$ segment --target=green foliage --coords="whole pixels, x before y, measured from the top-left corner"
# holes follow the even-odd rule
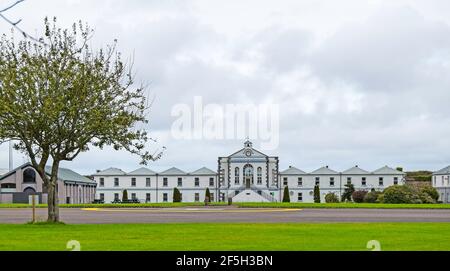
[[[209,188],[206,188],[205,197],[205,202],[209,202],[208,203],[212,201],[211,196],[211,194]]]
[[[392,203],[396,204],[401,203],[422,203],[422,202],[419,197],[411,187],[406,185],[398,185],[396,186],[391,186],[387,188],[383,191],[383,197],[382,202],[385,203]]]
[[[321,202],[320,193],[320,189],[318,185],[315,185],[314,190],[314,203],[319,203]]]
[[[0,142],[11,139],[17,142],[14,147],[28,155],[33,166],[39,174],[48,190],[48,209],[49,221],[59,221],[59,215],[56,186],[58,169],[61,161],[72,161],[82,152],[87,152],[89,148],[111,146],[116,150],[122,149],[141,157],[142,163],[159,158],[162,152],[151,153],[145,150],[145,145],[150,139],[145,128],[137,129],[138,125],[147,123],[146,116],[148,105],[143,87],[134,88],[133,71],[121,60],[121,54],[116,51],[116,44],[109,45],[103,50],[93,51],[88,45],[93,32],[90,27],[81,23],[75,24],[69,29],[62,29],[56,25],[56,19],[51,22],[45,18],[44,26],[45,32],[40,39],[43,43],[35,42],[25,37],[21,40],[14,40],[3,35],[0,40]],[[49,177],[45,172],[45,166],[50,161],[53,169]]]
[[[122,202],[127,202],[128,200],[128,191],[126,190],[124,190],[122,196]]]
[[[397,167],[396,170],[402,172],[403,172],[403,167]]]
[[[360,191],[355,191],[352,193],[352,197],[353,201],[357,203],[361,203],[363,202],[366,195],[368,194],[367,191],[359,190]]]
[[[345,186],[344,192],[343,192],[341,201],[343,202],[350,201],[348,202],[352,201],[352,195],[355,190],[354,185],[350,183],[351,184],[346,183]]]
[[[379,196],[383,193],[379,191],[377,191],[374,189],[373,188],[370,192],[365,195],[363,202],[368,203],[377,203],[378,201]]]
[[[182,201],[182,196],[178,188],[175,187],[173,191],[173,201],[174,203],[178,203]]]
[[[427,186],[423,186],[420,188],[420,192],[426,194],[435,202],[437,202],[440,196],[438,191],[433,187],[429,185],[425,185]]]
[[[285,186],[283,196],[283,202],[290,202],[290,199],[289,190],[288,186]]]
[[[334,193],[329,192],[331,193],[326,194],[325,198],[325,202],[328,203],[338,203],[339,201],[339,200],[338,196]]]
[[[407,172],[407,178],[411,178],[418,182],[426,182],[431,183],[432,179],[432,172],[428,171],[417,171],[413,172]]]
[[[428,185],[403,185],[401,186],[392,186],[385,189],[383,193],[382,202],[385,203],[436,203],[439,197],[438,191],[434,188]]]

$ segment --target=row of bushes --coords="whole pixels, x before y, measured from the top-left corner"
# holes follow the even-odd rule
[[[428,185],[395,185],[387,188],[382,192],[372,189],[371,192],[362,190],[355,191],[353,187],[347,187],[342,196],[342,202],[351,201],[358,203],[392,203],[396,204],[403,203],[410,204],[433,203],[437,203],[440,195],[436,189]],[[340,202],[338,196],[333,193],[328,193],[325,197],[325,201],[328,203],[335,203]]]

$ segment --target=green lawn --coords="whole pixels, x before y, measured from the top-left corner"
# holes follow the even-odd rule
[[[393,209],[450,209],[450,204],[389,204],[367,203],[235,203],[232,205],[243,208],[322,208],[364,208]],[[199,202],[195,203],[152,203],[130,204],[61,204],[60,208],[163,208],[186,207],[193,207],[204,206],[204,203]],[[30,205],[26,204],[0,204],[0,208],[30,208]],[[210,203],[210,206],[226,206],[228,203],[220,202]],[[48,206],[44,204],[38,204],[37,208],[45,208]]]
[[[229,224],[206,223],[201,224],[130,224],[90,225],[0,225],[0,250],[65,250],[68,240],[78,240],[81,244],[81,250],[254,250],[358,250],[365,251],[368,240],[379,240],[382,250],[450,250],[450,223],[353,223],[321,224],[243,224],[239,223]]]

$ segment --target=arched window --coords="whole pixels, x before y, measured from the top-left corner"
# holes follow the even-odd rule
[[[259,167],[257,169],[257,184],[260,184],[258,185],[262,184],[262,169],[263,168]]]
[[[27,168],[23,173],[23,183],[36,183],[36,174],[34,170],[30,168]]]
[[[235,169],[235,184],[239,184],[239,169],[237,166]]]
[[[253,166],[249,164],[245,165],[243,169],[244,175],[246,177],[253,177]]]

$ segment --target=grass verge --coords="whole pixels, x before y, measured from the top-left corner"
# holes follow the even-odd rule
[[[109,251],[120,250],[142,250],[146,251],[165,250],[176,250],[180,251],[193,250],[229,250],[233,251],[260,250],[270,251],[277,250],[344,251],[365,251],[369,240],[376,240],[380,242],[382,250],[420,251],[429,250],[450,250],[450,223],[358,223],[318,224],[251,224],[235,223],[231,224],[213,223],[199,223],[197,224],[116,224],[94,225],[12,225],[0,224],[0,250],[22,250],[31,251],[66,250],[66,243],[71,240],[79,241],[81,245],[81,250]]]

